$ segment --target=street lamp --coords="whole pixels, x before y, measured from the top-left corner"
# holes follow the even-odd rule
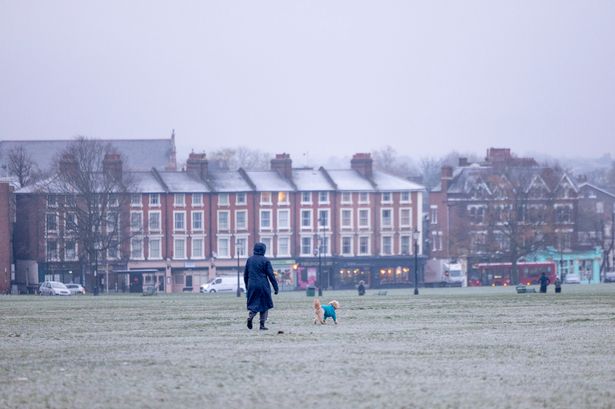
[[[412,235],[414,242],[414,295],[418,295],[419,294],[418,287],[418,241],[420,237],[420,233],[416,227],[412,233]]]
[[[241,297],[240,275],[240,251],[243,247],[239,245],[240,242],[238,238],[235,244],[236,249],[235,249],[237,256],[237,288],[236,295],[237,297]]]

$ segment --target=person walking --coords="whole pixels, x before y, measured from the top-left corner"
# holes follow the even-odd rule
[[[542,293],[546,293],[547,291],[547,287],[550,282],[549,278],[546,275],[543,271],[540,277],[540,292]]]
[[[555,286],[555,293],[561,293],[561,281],[559,277],[556,277],[554,284]]]
[[[358,295],[361,296],[365,295],[365,287],[364,282],[365,281],[361,280],[358,285],[357,289],[358,291]]]
[[[277,296],[279,289],[278,284],[273,272],[272,266],[270,262],[264,255],[266,251],[266,244],[258,242],[254,246],[253,255],[247,259],[244,271],[244,281],[247,293],[247,308],[249,312],[247,323],[248,330],[253,328],[253,319],[258,312],[260,315],[260,330],[269,330],[265,325],[268,316],[268,310],[274,307],[271,295],[271,291],[270,282],[274,289],[274,292]]]

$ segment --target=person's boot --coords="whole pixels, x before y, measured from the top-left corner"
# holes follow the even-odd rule
[[[247,321],[247,328],[251,330],[253,327],[253,323],[251,318],[248,318]]]
[[[260,321],[260,325],[259,329],[262,330],[268,330],[267,326],[266,328],[265,326],[265,322],[264,321]]]

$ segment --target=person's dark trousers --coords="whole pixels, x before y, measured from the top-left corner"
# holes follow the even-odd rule
[[[268,315],[268,310],[260,312],[260,329],[266,330],[267,329],[264,325],[267,319]],[[249,313],[247,325],[249,329],[252,329],[252,321],[255,316],[256,316],[257,312],[253,311],[250,311]]]

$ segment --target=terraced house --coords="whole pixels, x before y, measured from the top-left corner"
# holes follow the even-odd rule
[[[255,242],[263,241],[283,289],[296,289],[317,282],[326,288],[353,287],[360,279],[372,286],[408,286],[413,281],[413,233],[422,234],[421,221],[424,188],[410,181],[374,170],[370,154],[354,154],[348,169],[293,168],[290,155],[276,154],[268,171],[224,170],[210,168],[205,154],[191,153],[184,169],[179,171],[170,166],[154,166],[146,170],[127,169],[123,162],[125,156],[116,150],[105,154],[100,179],[120,181],[125,190],[110,188],[104,205],[97,201],[97,209],[107,208],[93,248],[86,251],[86,241],[68,227],[82,224],[80,216],[71,215],[71,209],[83,208],[84,198],[65,190],[35,187],[24,188],[16,192],[18,207],[15,241],[18,276],[41,280],[47,278],[85,282],[87,287],[122,291],[141,291],[146,284],[167,292],[198,291],[201,284],[218,275],[235,275],[241,270]],[[422,237],[416,241],[422,254]]]

